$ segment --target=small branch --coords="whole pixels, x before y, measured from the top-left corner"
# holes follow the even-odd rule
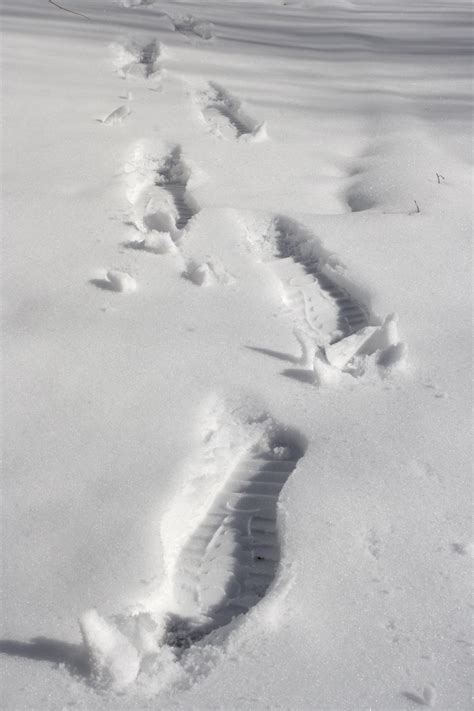
[[[81,13],[64,7],[53,0],[48,0],[49,3],[57,7],[58,8],[63,10],[67,12],[81,17],[88,20],[91,20],[91,18]]]
[[[416,208],[416,213],[420,213],[420,208],[416,200],[414,200],[414,201]]]
[[[441,182],[441,180],[445,181],[445,177],[440,174],[436,172],[437,180],[439,185]]]

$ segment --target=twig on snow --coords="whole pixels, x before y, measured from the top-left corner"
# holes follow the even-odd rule
[[[72,14],[74,14],[88,20],[91,20],[91,18],[84,14],[77,11],[72,10],[65,7],[64,7],[53,0],[48,0],[48,2],[56,7]]]

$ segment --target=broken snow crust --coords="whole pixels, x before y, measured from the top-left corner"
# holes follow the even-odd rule
[[[2,19],[3,425],[4,472],[3,539],[2,707],[6,709],[117,711],[147,709],[294,709],[404,711],[423,705],[456,711],[468,710],[469,593],[471,557],[469,437],[471,332],[470,295],[471,216],[468,5],[460,0],[336,0],[158,2],[79,0],[58,3],[90,17],[89,21],[47,3],[5,0]],[[370,328],[396,312],[399,342],[365,354],[360,334],[337,348],[338,312],[327,286],[316,296],[312,269],[266,250],[268,227],[277,220],[297,227],[326,263],[326,274],[348,293],[342,315],[366,310]],[[272,470],[245,453],[245,477],[234,477],[232,453],[242,420],[245,443],[250,419],[236,417],[249,400],[279,432],[296,431],[305,443],[304,455]],[[202,603],[189,609],[212,620],[184,623],[182,561],[206,539],[199,527],[208,516],[227,535],[219,556],[203,558],[218,585],[199,584],[197,594],[220,603],[216,614]],[[282,277],[323,306],[336,370],[324,358],[316,363],[291,302],[282,297]],[[252,539],[242,533],[243,513],[224,523],[212,513],[232,485],[229,497],[265,496],[264,487],[273,490],[272,502]],[[248,556],[265,579],[258,601],[233,584]],[[209,401],[226,403],[211,429]],[[243,612],[227,624],[234,600]]]

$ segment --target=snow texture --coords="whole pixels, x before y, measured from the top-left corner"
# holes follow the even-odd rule
[[[472,511],[470,368],[472,345],[470,298],[472,223],[471,7],[463,0],[70,0],[59,3],[5,0],[2,9],[3,454],[2,557],[2,709],[41,711],[239,710],[404,711],[421,707],[452,711],[470,710]]]

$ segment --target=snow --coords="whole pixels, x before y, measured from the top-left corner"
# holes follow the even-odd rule
[[[472,563],[470,444],[471,311],[469,307],[472,228],[470,6],[462,0],[204,0],[200,1],[76,0],[59,4],[6,0],[3,6],[2,166],[3,302],[3,532],[2,708],[8,710],[291,709],[406,711],[421,706],[457,711],[470,708],[470,575]]]

